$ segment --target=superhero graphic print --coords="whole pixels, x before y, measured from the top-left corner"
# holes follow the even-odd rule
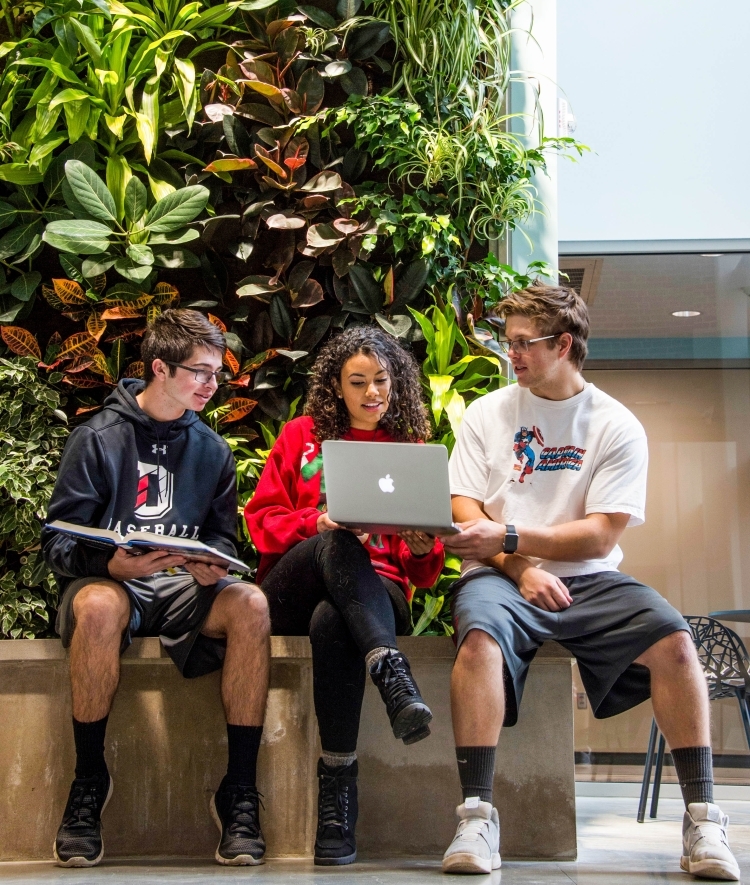
[[[523,483],[526,476],[533,473],[536,461],[536,454],[532,446],[533,442],[544,446],[544,439],[540,429],[534,425],[530,429],[523,425],[514,436],[513,451],[518,464],[514,465],[514,470],[521,472],[517,482]]]
[[[514,435],[513,450],[517,462],[514,466],[514,471],[521,474],[518,478],[518,483],[524,483],[525,479],[535,472],[542,472],[564,470],[581,471],[586,450],[572,445],[557,446],[544,446],[544,437],[540,428],[536,426],[530,427],[522,426]],[[534,446],[540,447],[539,451],[535,450]]]

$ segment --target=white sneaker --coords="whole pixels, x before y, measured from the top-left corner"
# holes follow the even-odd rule
[[[728,818],[717,805],[709,803],[691,803],[685,813],[683,823],[683,849],[680,863],[681,869],[697,877],[736,881],[740,880],[740,869],[728,845],[727,834]]]
[[[480,801],[476,798],[469,798],[465,803],[457,807],[456,812],[460,820],[454,839],[444,855],[442,863],[443,873],[488,873],[501,867],[501,860],[499,850],[499,820],[497,810],[488,802]]]

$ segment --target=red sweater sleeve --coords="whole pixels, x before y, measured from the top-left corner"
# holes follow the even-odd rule
[[[320,514],[311,499],[307,506],[299,506],[299,469],[304,441],[304,432],[300,423],[291,422],[285,426],[271,451],[253,496],[247,504],[244,513],[250,535],[260,554],[283,554],[299,542],[317,533],[317,520]]]
[[[445,554],[442,542],[436,538],[432,551],[421,557],[414,556],[405,541],[394,535],[393,540],[394,554],[403,571],[414,586],[422,588],[427,588],[432,586],[439,576],[444,566]]]

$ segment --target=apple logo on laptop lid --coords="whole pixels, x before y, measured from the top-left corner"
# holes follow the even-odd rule
[[[392,493],[394,490],[394,483],[389,473],[386,476],[379,479],[378,482],[381,491],[385,493]]]

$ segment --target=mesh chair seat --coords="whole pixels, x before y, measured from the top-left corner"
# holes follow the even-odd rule
[[[709,700],[716,700],[733,697],[738,701],[747,743],[750,750],[750,658],[742,640],[735,632],[716,619],[704,616],[684,616],[691,630],[692,637],[707,684]],[[665,740],[653,719],[646,760],[637,820],[644,821],[650,779],[656,749],[656,766],[650,814],[651,819],[656,817],[662,768],[665,754]]]

